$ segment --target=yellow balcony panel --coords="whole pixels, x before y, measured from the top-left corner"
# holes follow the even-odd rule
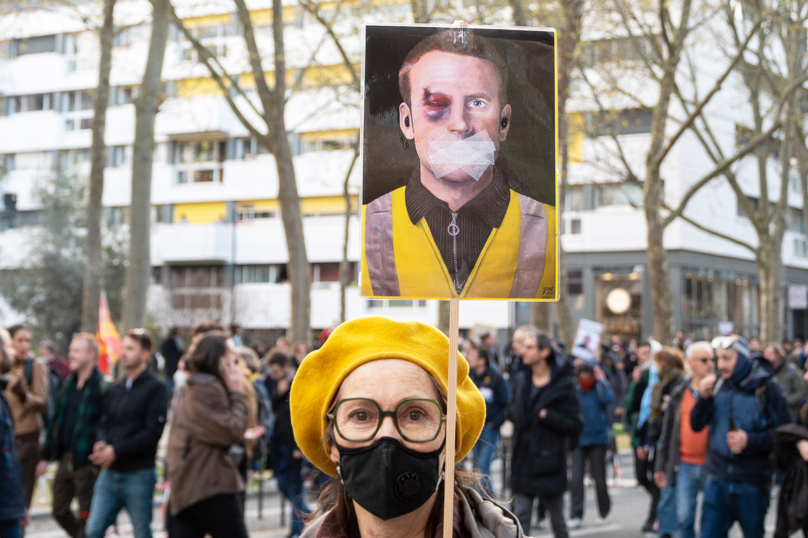
[[[304,215],[313,215],[344,214],[346,209],[345,204],[345,199],[341,196],[323,196],[321,197],[310,197],[301,199],[301,210]],[[352,208],[355,208],[359,198],[352,194],[351,199]]]
[[[582,162],[582,148],[585,135],[585,119],[583,114],[577,113],[571,113],[567,115],[568,127],[568,154],[570,163],[578,163]]]
[[[217,222],[222,222],[226,219],[227,211],[226,202],[205,202],[193,203],[175,204],[174,209],[174,223],[207,224]]]
[[[222,14],[216,14],[187,18],[182,20],[183,25],[187,28],[202,27],[211,26],[219,24],[228,24],[231,20],[231,13],[224,13]]]
[[[318,131],[302,133],[301,136],[302,141],[307,142],[321,140],[327,140],[346,137],[356,137],[359,133],[359,129],[343,129],[339,130]]]

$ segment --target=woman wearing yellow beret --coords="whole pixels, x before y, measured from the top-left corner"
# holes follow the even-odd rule
[[[397,322],[383,317],[365,317],[338,326],[321,349],[310,354],[302,363],[291,388],[291,416],[296,442],[309,460],[326,473],[336,478],[320,499],[323,514],[304,531],[303,538],[366,538],[380,536],[392,538],[438,538],[442,536],[446,410],[449,341],[439,330],[419,322]],[[459,472],[454,487],[454,537],[521,538],[525,536],[515,516],[491,500],[480,497],[467,476]],[[460,356],[458,366],[456,461],[460,461],[472,450],[485,421],[485,400],[468,376],[468,363]]]

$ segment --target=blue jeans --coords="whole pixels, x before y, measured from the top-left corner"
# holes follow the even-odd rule
[[[301,534],[304,526],[303,520],[307,516],[309,511],[305,501],[301,471],[302,467],[302,459],[296,459],[292,456],[293,450],[292,446],[277,443],[273,443],[271,450],[273,472],[277,478],[278,488],[284,496],[292,502],[293,510],[291,525],[291,534]]]
[[[131,519],[135,538],[152,538],[151,528],[153,504],[153,497],[156,480],[156,473],[154,468],[125,473],[102,469],[95,485],[89,517],[86,527],[86,538],[103,538],[107,529],[114,524],[121,509],[126,509]]]
[[[23,528],[21,520],[4,520],[0,522],[0,538],[23,538]]]
[[[704,488],[704,497],[702,510],[701,533],[701,538],[726,538],[729,530],[737,520],[741,528],[744,538],[763,538],[765,517],[768,510],[771,486],[770,482],[759,484],[732,482],[713,476],[708,476]]]
[[[658,532],[660,535],[667,534],[675,534],[677,531],[677,501],[674,487],[668,486],[663,489],[660,494],[660,500],[658,506],[657,515],[659,523]]]
[[[499,442],[500,435],[498,430],[486,426],[483,429],[477,442],[473,448],[473,459],[477,470],[481,475],[480,481],[485,494],[493,499],[493,493],[490,476],[490,468],[493,457]]]
[[[705,469],[703,465],[697,465],[680,462],[679,469],[676,476],[676,507],[678,526],[678,538],[696,538],[694,527],[697,508],[697,498],[699,491],[703,491],[705,483]]]

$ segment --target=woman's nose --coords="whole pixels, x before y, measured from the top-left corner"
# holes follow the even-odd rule
[[[376,437],[379,438],[386,437],[390,437],[398,439],[400,436],[395,425],[394,421],[392,417],[388,415],[382,418],[382,422]]]

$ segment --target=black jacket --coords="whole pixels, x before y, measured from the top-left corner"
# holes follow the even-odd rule
[[[550,494],[563,493],[567,488],[566,437],[576,436],[581,432],[583,425],[576,380],[573,375],[573,367],[560,352],[551,358],[551,380],[541,391],[534,401],[527,403],[532,385],[531,372],[522,372],[514,381],[514,396],[509,413],[510,418],[514,424],[512,471],[512,489],[513,493],[536,494]],[[543,419],[539,418],[541,409],[547,409],[547,416]]]
[[[685,391],[689,389],[690,377],[671,383],[670,398],[663,415],[660,435],[654,462],[654,472],[665,472],[667,483],[671,487],[675,486],[677,473],[679,469],[680,459],[680,440],[681,406]]]
[[[169,336],[163,343],[161,347],[161,353],[165,360],[164,370],[167,377],[172,377],[177,370],[179,361],[183,354],[184,350],[182,346],[177,341],[180,336]]]
[[[274,418],[274,426],[272,436],[272,443],[290,446],[296,449],[297,445],[295,440],[291,422],[290,403],[290,387],[283,393],[277,390],[277,384],[275,390],[270,393],[271,398],[271,402]]]
[[[119,472],[134,472],[154,467],[157,447],[166,422],[167,398],[167,387],[149,370],[145,370],[133,383],[131,389],[126,390],[126,378],[119,380],[110,390],[107,410],[102,417],[98,438],[113,446],[116,457],[110,469]]]
[[[808,439],[808,428],[795,424],[788,424],[777,428],[773,436],[773,461],[778,472],[785,475],[778,501],[777,510],[777,521],[774,534],[774,538],[787,538],[792,534],[808,526],[808,463],[803,460],[797,449],[797,443],[801,440]]]

